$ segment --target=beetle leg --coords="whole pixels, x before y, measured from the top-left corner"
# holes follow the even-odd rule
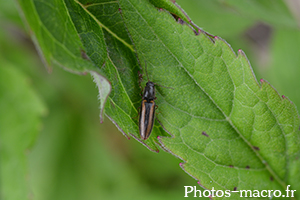
[[[174,135],[169,132],[157,118],[156,119],[163,129],[172,137],[174,137]]]

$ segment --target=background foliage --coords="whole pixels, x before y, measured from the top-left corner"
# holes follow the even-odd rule
[[[13,199],[19,199],[26,196],[28,190],[37,199],[94,199],[100,197],[104,199],[138,199],[142,196],[146,199],[183,199],[183,185],[196,185],[195,181],[184,173],[178,166],[179,160],[162,151],[158,154],[152,153],[133,140],[126,140],[106,118],[103,124],[99,124],[97,96],[97,90],[90,76],[79,76],[64,71],[56,66],[50,75],[41,62],[23,26],[16,6],[13,1],[6,1],[2,0],[0,10],[0,51],[0,68],[1,74],[0,99],[1,169],[1,195],[7,195]],[[244,49],[254,69],[258,79],[263,78],[269,81],[280,93],[290,98],[299,108],[300,104],[299,81],[300,49],[299,15],[294,10],[298,6],[289,4],[285,1],[277,1],[271,4],[260,1],[230,1],[183,0],[177,1],[187,12],[195,22],[205,30],[224,39],[231,44],[235,52],[239,49]],[[10,191],[11,185],[21,188],[18,192]],[[11,144],[11,150],[5,152],[3,146]],[[24,151],[28,146],[32,146],[30,151]],[[18,126],[22,131],[13,129]],[[23,136],[26,141],[20,140]]]

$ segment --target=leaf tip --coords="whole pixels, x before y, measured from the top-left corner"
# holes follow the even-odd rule
[[[179,19],[177,20],[179,24],[182,24],[183,26],[184,22],[181,18],[177,18]]]
[[[240,55],[246,57],[246,56],[243,50],[241,49],[238,50],[238,55]]]

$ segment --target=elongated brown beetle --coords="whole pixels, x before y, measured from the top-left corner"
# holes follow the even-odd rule
[[[154,101],[156,99],[155,94],[155,85],[153,82],[149,81],[146,83],[146,87],[144,89],[140,110],[139,119],[139,130],[141,138],[144,140],[148,139],[152,131],[153,126],[154,122],[155,112],[155,107],[156,105]]]
[[[148,81],[145,87],[143,92],[142,99],[139,116],[139,132],[142,139],[144,140],[148,139],[152,131],[153,126],[155,118],[155,110],[157,106],[154,100],[156,99],[155,94],[155,85],[156,85],[167,88],[172,89],[174,88],[164,86],[154,83],[150,81],[149,80],[146,62],[145,65],[145,69]],[[139,72],[139,85],[141,82],[142,76]]]

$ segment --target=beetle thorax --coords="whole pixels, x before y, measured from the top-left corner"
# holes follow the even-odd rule
[[[146,86],[144,90],[143,99],[147,100],[148,101],[155,99],[155,87],[153,82],[150,81],[146,83]]]

